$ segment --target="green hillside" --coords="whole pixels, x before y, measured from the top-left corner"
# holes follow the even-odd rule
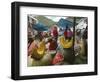
[[[54,21],[43,16],[35,16],[36,19],[40,22],[44,24],[49,27],[57,23],[55,22]]]

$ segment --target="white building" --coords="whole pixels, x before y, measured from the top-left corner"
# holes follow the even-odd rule
[[[89,19],[85,18],[82,18],[82,19],[78,21],[78,25],[76,25],[75,29],[78,30],[76,29],[81,29],[86,28],[87,24],[88,26],[87,20]]]

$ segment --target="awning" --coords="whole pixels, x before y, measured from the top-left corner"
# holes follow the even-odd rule
[[[38,23],[34,25],[33,24],[33,29],[37,30],[38,31],[48,31],[48,27],[44,25],[45,24],[38,22],[40,23]]]
[[[58,21],[57,25],[61,28],[72,27],[73,27],[73,23],[67,20],[68,19],[62,19],[62,18]]]

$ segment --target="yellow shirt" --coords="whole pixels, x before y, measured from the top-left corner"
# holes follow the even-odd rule
[[[71,38],[70,42],[67,38],[67,40],[63,37],[65,36],[61,36],[59,39],[59,41],[62,47],[65,48],[71,48],[73,44],[73,38]]]
[[[39,46],[37,50],[37,52],[39,55],[43,55],[45,52],[46,47],[45,46],[45,42],[43,41],[42,40],[39,44]]]
[[[45,43],[46,42],[42,41],[38,43],[40,45],[36,48],[33,48],[32,50],[32,54],[31,54],[33,58],[37,59],[41,59],[45,54],[45,48],[46,50]]]

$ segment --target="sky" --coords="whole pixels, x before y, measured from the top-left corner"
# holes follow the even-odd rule
[[[47,17],[49,19],[54,20],[52,21],[58,22],[60,20],[58,19],[64,18],[65,19],[67,17],[62,17],[58,16],[60,17],[54,16],[44,16]]]

